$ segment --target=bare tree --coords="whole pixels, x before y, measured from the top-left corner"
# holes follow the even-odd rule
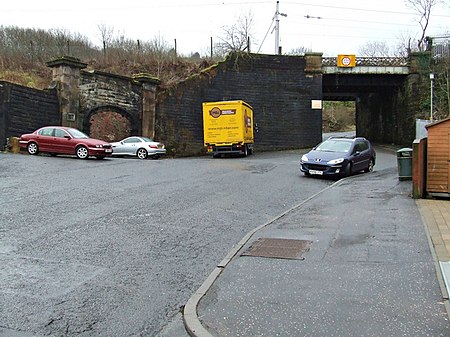
[[[369,41],[364,45],[360,47],[358,52],[360,56],[373,57],[387,57],[392,56],[391,53],[389,46],[383,41]]]
[[[303,46],[301,46],[296,48],[295,48],[288,52],[287,55],[305,55],[305,53],[313,51],[311,49]]]
[[[221,41],[215,45],[215,49],[217,54],[224,55],[233,51],[241,51],[250,50],[249,41],[252,40],[252,36],[253,16],[251,12],[247,13],[249,14],[239,16],[235,23],[229,26],[222,27],[223,32],[222,36],[217,38]]]
[[[439,0],[405,0],[407,6],[413,9],[419,16],[418,22],[421,27],[421,35],[418,41],[417,47],[419,51],[425,50],[426,46],[426,40],[425,42],[426,35],[426,31],[428,27],[430,19],[432,8],[443,1]]]
[[[104,53],[106,49],[109,45],[110,45],[113,40],[114,32],[114,28],[110,26],[106,26],[105,24],[100,24],[99,23],[98,28],[100,32],[100,35]]]
[[[36,29],[13,27],[6,27],[0,26],[0,56],[4,61],[3,65],[6,66],[6,58],[9,59],[9,64],[15,64],[20,61],[35,62],[43,64],[47,61],[58,56],[67,55],[84,58],[88,58],[97,53],[87,38],[79,34],[74,34],[62,29],[51,29],[47,31],[40,29]]]

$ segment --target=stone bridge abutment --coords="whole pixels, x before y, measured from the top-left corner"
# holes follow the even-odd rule
[[[47,63],[53,70],[53,81],[57,86],[60,105],[61,125],[78,128],[95,137],[104,139],[108,141],[116,141],[132,134],[137,134],[149,137],[155,137],[155,120],[156,90],[161,81],[146,74],[138,74],[132,77],[123,76],[99,71],[84,71],[86,65],[77,59],[69,57],[63,57]]]

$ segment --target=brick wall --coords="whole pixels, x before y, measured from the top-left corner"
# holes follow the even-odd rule
[[[322,74],[305,72],[305,58],[297,56],[285,56],[250,54],[240,54],[231,56],[217,65],[181,83],[176,88],[158,94],[156,118],[156,138],[168,144],[175,154],[197,154],[203,151],[202,102],[228,100],[244,100],[254,108],[254,121],[258,126],[258,132],[255,136],[255,151],[276,150],[299,148],[306,148],[317,144],[321,139],[322,111],[311,109],[311,99],[322,99]]]
[[[18,85],[7,82],[0,81],[0,150],[5,150],[6,139],[14,136],[17,137],[22,134],[31,132],[42,126],[49,125],[60,125],[59,105],[56,90],[39,90]]]

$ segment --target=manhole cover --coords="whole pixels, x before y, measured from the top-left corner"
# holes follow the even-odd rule
[[[301,254],[308,251],[312,241],[306,240],[283,239],[269,238],[260,238],[252,244],[248,249],[241,254],[241,256],[246,256],[265,257],[270,258],[293,259],[304,259]]]

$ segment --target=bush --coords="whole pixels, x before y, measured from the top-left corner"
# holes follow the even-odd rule
[[[323,132],[350,131],[355,130],[355,102],[344,101],[344,102],[329,102],[324,102],[322,123]]]

